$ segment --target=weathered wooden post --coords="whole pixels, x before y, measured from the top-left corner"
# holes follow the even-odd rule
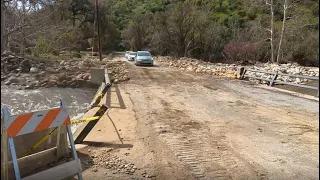
[[[237,70],[237,77],[238,79],[242,79],[243,77],[242,76],[244,71],[244,67],[238,67]]]

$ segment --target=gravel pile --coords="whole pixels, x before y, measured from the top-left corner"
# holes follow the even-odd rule
[[[111,82],[115,83],[124,82],[130,80],[130,78],[128,74],[129,72],[126,63],[117,58],[112,58],[114,59],[103,59],[106,63],[103,67],[108,69],[108,71],[109,77]]]
[[[133,164],[126,161],[115,155],[110,154],[108,151],[109,150],[103,150],[102,152],[95,154],[97,155],[92,155],[90,159],[81,158],[82,163],[89,168],[91,167],[92,171],[94,172],[98,171],[99,166],[100,167],[103,167],[109,170],[114,174],[121,173],[132,175],[134,175],[137,169],[137,167]],[[90,166],[94,165],[93,166],[93,167]]]

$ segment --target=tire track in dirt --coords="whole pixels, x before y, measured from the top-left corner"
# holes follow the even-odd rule
[[[230,174],[237,172],[241,174],[241,170],[244,169],[244,165],[237,157],[233,156],[226,144],[226,138],[222,136],[218,136],[214,137],[210,136],[210,132],[203,125],[193,121],[183,112],[175,109],[167,102],[161,99],[164,109],[157,118],[158,122],[154,125],[155,131],[159,133],[161,138],[171,147],[171,149],[179,161],[187,167],[196,179],[234,179]],[[174,119],[174,117],[179,117],[179,119]],[[172,113],[176,114],[173,117]]]

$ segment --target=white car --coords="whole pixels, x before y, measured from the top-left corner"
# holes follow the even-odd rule
[[[134,59],[137,54],[137,52],[130,52],[127,59],[129,60],[127,61],[134,61]]]
[[[128,61],[128,57],[131,52],[134,52],[132,51],[126,51],[125,53],[125,57]]]

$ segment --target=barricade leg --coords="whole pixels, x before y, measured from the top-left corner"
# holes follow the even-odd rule
[[[3,178],[6,180],[8,180],[8,175],[9,177],[8,172],[8,139],[6,134],[5,131],[2,135],[2,141],[1,139],[2,146],[3,150],[2,148],[3,162],[1,174],[3,171]]]
[[[68,124],[66,125],[67,129],[67,133],[69,138],[70,145],[71,147],[74,160],[77,160],[78,158],[75,146],[73,137],[70,124]],[[82,176],[82,172],[80,172],[83,170],[80,170],[80,171],[77,175],[79,180],[83,180]],[[60,101],[60,105],[62,108],[66,108],[64,103],[61,99]],[[79,162],[81,163],[81,161]],[[81,164],[80,165],[81,168]]]
[[[71,146],[73,157],[75,160],[78,159],[78,158],[75,146],[73,139],[71,128],[69,124],[65,127],[67,127],[67,131],[69,139],[70,144]],[[84,179],[82,178],[82,174],[80,171],[78,174],[78,179],[80,180]]]
[[[16,180],[21,180],[19,169],[18,163],[17,159],[16,152],[13,139],[11,136],[9,139],[9,144],[11,152],[12,157],[12,161],[15,173]]]
[[[57,143],[56,141],[57,153],[56,162],[59,160],[60,152],[59,153],[60,149],[60,136],[61,130],[60,132],[61,128],[60,125],[57,130]]]
[[[8,180],[9,176],[8,169],[8,149],[9,151],[8,144],[8,137],[5,128],[5,122],[3,121],[7,121],[9,118],[9,112],[7,107],[3,107],[3,117],[4,117],[2,121],[0,122],[2,123],[1,126],[2,139],[3,157],[3,163],[4,179],[7,180]]]

